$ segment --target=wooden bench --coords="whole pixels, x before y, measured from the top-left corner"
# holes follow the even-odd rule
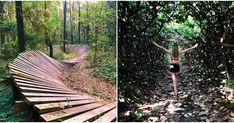
[[[59,77],[65,69],[69,69],[67,65],[51,58],[39,51],[28,51],[18,55],[14,60],[9,66],[10,70],[13,74],[14,82],[17,87],[24,97],[23,100],[25,102],[29,105],[33,106],[33,109],[39,114],[41,119],[45,121],[62,121],[66,122],[73,121],[80,121],[78,122],[86,121],[105,122],[116,121],[117,112],[116,107],[116,102],[110,103],[103,101],[99,99],[95,99],[86,95],[79,95],[75,92],[64,85],[59,78]],[[22,101],[17,101],[22,103]]]

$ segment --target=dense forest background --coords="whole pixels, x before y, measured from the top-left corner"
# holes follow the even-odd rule
[[[115,83],[116,73],[116,2],[106,1],[99,2],[97,1],[39,1],[35,2],[31,1],[24,2],[20,1],[14,1],[10,2],[4,1],[0,1],[0,79],[1,83],[0,89],[6,93],[0,96],[0,107],[6,107],[0,109],[0,118],[7,118],[6,121],[19,121],[20,119],[15,118],[10,109],[13,104],[13,99],[7,97],[12,97],[12,89],[8,84],[4,84],[7,78],[11,78],[11,75],[8,70],[8,64],[20,53],[27,50],[39,50],[56,59],[60,60],[74,58],[75,53],[69,50],[69,45],[76,44],[87,44],[89,47],[89,52],[87,58],[89,62],[87,66],[92,69],[94,75],[108,79],[110,81]],[[21,120],[25,122],[29,120]]]
[[[164,70],[165,71],[168,58],[163,51],[152,44],[152,41],[157,43],[167,48],[171,46],[176,41],[182,49],[193,46],[196,42],[200,46],[180,59],[189,66],[189,73],[191,76],[192,85],[196,85],[196,92],[200,92],[204,94],[210,93],[211,88],[218,87],[225,83],[229,88],[233,88],[234,81],[234,48],[233,50],[234,42],[234,3],[232,2],[149,2],[138,2],[118,2],[118,9],[118,68],[119,112],[119,121],[146,121],[142,119],[143,111],[139,109],[139,104],[151,103],[156,102],[163,98],[163,94],[167,91],[162,89],[163,83],[159,83],[165,78]],[[155,109],[153,117],[160,111]],[[195,91],[190,98],[195,97]],[[224,120],[219,116],[220,120],[212,120],[215,121]],[[189,120],[192,121],[205,121],[203,120]],[[233,101],[231,98],[231,105]],[[212,104],[212,101],[208,103]],[[152,101],[155,97],[156,99]]]

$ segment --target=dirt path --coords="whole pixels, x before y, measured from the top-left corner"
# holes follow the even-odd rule
[[[209,121],[229,121],[230,118],[229,115],[230,112],[228,106],[229,106],[228,101],[224,95],[220,93],[220,88],[202,88],[202,79],[197,76],[196,73],[191,73],[190,69],[187,65],[183,64],[181,72],[179,76],[179,81],[177,86],[178,90],[179,97],[177,98],[173,96],[172,87],[172,81],[170,77],[168,72],[162,69],[165,77],[159,79],[160,84],[154,85],[154,93],[151,99],[150,103],[144,104],[139,107],[143,110],[142,116],[136,121],[160,122],[174,121],[174,122]]]
[[[104,99],[108,101],[114,101],[116,96],[116,86],[112,84],[106,80],[101,78],[92,76],[92,72],[91,69],[87,68],[86,64],[87,62],[86,57],[88,50],[88,46],[86,45],[72,45],[68,48],[72,51],[74,51],[78,53],[78,54],[75,58],[67,60],[65,61],[68,62],[78,62],[78,63],[68,70],[64,71],[60,78],[62,79],[62,80],[65,84],[66,85],[77,92],[81,94],[85,94],[83,93],[96,97],[94,98],[99,98]]]

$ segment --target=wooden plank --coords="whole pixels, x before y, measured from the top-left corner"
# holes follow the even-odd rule
[[[74,94],[60,94],[46,93],[38,93],[26,92],[22,92],[22,94],[28,97],[76,97],[80,95]]]
[[[42,113],[50,112],[58,110],[63,108],[67,106],[72,106],[72,107],[80,105],[88,104],[97,102],[93,100],[81,100],[79,101],[75,101],[65,102],[49,103],[43,104],[39,104],[35,105],[34,109],[35,108],[37,112]]]
[[[25,67],[23,68],[27,67],[31,70],[29,71],[35,71],[45,74],[49,75],[55,78],[59,78],[57,77],[62,73],[59,74],[53,71],[52,73],[52,71],[50,72],[44,70],[40,70],[42,69],[32,64],[29,64],[25,62],[15,59],[16,60],[18,61],[12,64],[21,67],[19,68]]]
[[[14,73],[12,74],[20,75],[24,77],[26,77],[24,76],[36,79],[40,78],[41,79],[45,80],[49,80],[53,81],[57,83],[61,83],[59,80],[46,75],[31,73],[20,68],[13,66],[15,65],[10,64],[9,66]]]
[[[45,72],[49,72],[47,71],[46,71],[48,67],[46,69],[44,66],[40,65],[34,63],[29,61],[29,60],[24,58],[20,56],[15,59],[22,62],[21,63],[25,62],[23,63],[25,64],[30,64],[30,65],[35,67],[40,70]],[[58,73],[55,71],[49,73],[52,73],[56,76],[62,74],[60,73],[62,72]]]
[[[72,91],[69,89],[65,86],[58,86],[58,83],[57,85],[52,83],[46,83],[48,82],[43,83],[36,81],[28,81],[19,79],[15,79],[13,80],[17,83],[22,83],[31,85],[35,85],[49,87],[54,88],[55,87],[59,89],[67,90]]]
[[[65,118],[73,115],[85,112],[99,107],[103,105],[104,104],[93,103],[95,104],[89,104],[76,107],[62,110],[48,113],[44,114],[41,115],[42,118],[46,121],[53,121],[59,119]]]
[[[10,67],[11,72],[13,72],[13,75],[22,76],[22,77],[31,78],[36,80],[49,81],[54,81],[52,82],[61,84],[63,82],[58,81],[60,80],[52,79],[44,78],[40,76],[37,76],[30,74],[29,73],[17,70],[12,67]]]
[[[40,51],[39,52],[37,55],[39,57],[43,59],[46,59],[47,63],[49,63],[61,71],[65,70],[65,67],[60,64],[58,64],[60,63],[46,55]],[[39,53],[40,53],[40,54],[39,55]]]
[[[65,89],[62,89],[58,88],[49,86],[48,88],[48,86],[44,86],[40,85],[29,84],[18,82],[16,80],[17,85],[19,85],[19,87],[28,87],[42,89],[55,90],[60,91],[73,92],[73,91],[63,88]]]
[[[43,66],[48,66],[46,67],[51,69],[51,70],[59,72],[60,70],[60,72],[62,71],[57,68],[56,67],[53,63],[52,65],[49,60],[42,57],[41,56],[40,54],[39,56],[39,52],[29,52],[28,54],[34,57],[31,57],[30,61],[33,62],[37,62],[35,63],[39,64]]]
[[[31,103],[32,104],[40,103],[53,102],[64,102],[68,100],[70,101],[79,100],[87,100],[88,98],[80,96],[81,97],[26,97],[27,102]]]
[[[25,87],[20,87],[19,85],[20,90],[26,92],[44,92],[55,93],[68,94],[76,94],[73,92],[59,91],[55,90],[41,89],[37,88]]]
[[[113,109],[116,105],[115,103],[111,103],[93,110],[83,113],[77,116],[71,118],[64,121],[62,122],[84,122],[96,116],[101,115],[101,114],[110,110]]]
[[[93,122],[110,122],[114,120],[115,118],[116,120],[117,114],[117,108],[115,108],[113,109],[102,116],[100,117],[96,120]]]
[[[16,70],[31,74],[31,75],[40,76],[52,78],[57,78],[57,75],[56,77],[52,76],[48,73],[43,72],[38,70],[31,66],[21,64],[18,62],[16,63],[14,63],[10,65],[10,67],[15,69]]]
[[[63,87],[67,88],[67,86],[65,86],[62,82],[61,84],[57,83],[55,83],[52,81],[38,80],[36,80],[32,78],[23,77],[16,75],[15,74],[13,78],[16,80],[17,78],[17,81],[29,83],[36,83],[46,85],[44,84],[49,85]]]

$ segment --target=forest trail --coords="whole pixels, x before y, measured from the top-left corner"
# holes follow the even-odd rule
[[[77,62],[81,60],[84,60],[87,54],[88,50],[88,45],[82,44],[74,44],[72,45],[68,45],[68,49],[73,52],[76,52],[77,53],[76,57],[72,58],[73,59],[63,60],[63,62]]]
[[[116,92],[116,86],[111,83],[105,79],[93,76],[92,73],[92,69],[88,68],[87,65],[88,60],[86,58],[88,51],[88,45],[69,45],[68,47],[70,51],[76,52],[77,54],[77,56],[71,59],[67,60],[63,60],[63,62],[79,62],[69,69],[64,71],[60,78],[66,86],[70,87],[73,90],[80,94],[92,96],[94,98],[100,98],[106,100],[106,101],[115,102]]]
[[[181,71],[178,78],[177,91],[178,89],[178,96],[177,98],[173,96],[173,88],[172,81],[170,75],[166,70],[162,70],[165,76],[163,79],[159,79],[159,84],[154,85],[155,89],[154,93],[155,96],[151,100],[149,104],[145,104],[139,107],[143,110],[143,116],[139,119],[140,121],[157,122],[161,121],[162,122],[172,121],[177,122],[205,121],[229,121],[230,117],[229,116],[228,101],[222,93],[220,88],[202,88],[201,84],[202,82],[200,78],[196,77],[196,73],[192,73],[187,64],[182,64]],[[202,90],[209,90],[206,92]]]

